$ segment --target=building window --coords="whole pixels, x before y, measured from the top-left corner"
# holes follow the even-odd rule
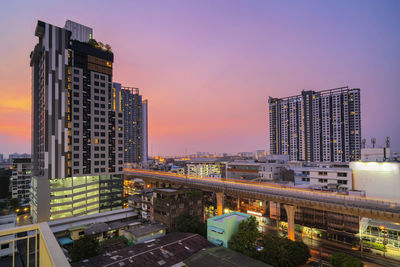
[[[327,172],[318,172],[318,175],[325,176],[327,175]]]
[[[347,173],[343,173],[339,172],[338,175],[338,177],[347,177]]]
[[[338,180],[338,184],[347,185],[347,180]]]
[[[327,183],[327,179],[318,179],[319,183]]]

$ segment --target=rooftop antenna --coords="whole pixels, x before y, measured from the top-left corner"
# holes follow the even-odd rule
[[[362,146],[361,146],[364,150],[366,146],[366,140],[364,137],[362,140]]]
[[[371,138],[372,149],[373,148],[375,148],[376,140],[377,139],[373,137],[374,138]]]
[[[390,137],[385,137],[386,148],[390,148]]]

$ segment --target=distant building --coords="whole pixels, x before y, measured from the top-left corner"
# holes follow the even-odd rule
[[[294,180],[296,186],[303,185],[308,185],[309,188],[332,191],[347,192],[353,189],[353,176],[352,171],[348,163],[303,163],[305,164],[300,163],[290,167],[294,170]]]
[[[9,154],[8,161],[11,165],[12,164],[14,159],[19,158],[31,158],[31,155],[26,153],[21,154],[17,153],[11,153],[13,154]]]
[[[226,178],[235,179],[239,179],[252,180],[258,178],[259,175],[258,175],[260,164],[250,160],[246,161],[242,161],[238,160],[240,161],[235,161],[227,163],[226,166]]]
[[[11,178],[10,185],[12,194],[12,198],[16,198],[23,202],[29,202],[30,198],[30,188],[32,173],[32,166],[30,158],[14,158],[13,161],[12,177]]]
[[[252,152],[239,152],[237,155],[242,159],[254,159],[254,153]]]
[[[185,167],[187,175],[191,175],[205,177],[211,177],[218,178],[225,177],[225,168],[226,162],[222,162],[220,159],[216,158],[196,158],[188,161],[187,160]]]
[[[260,161],[266,160],[265,159],[266,155],[266,151],[264,150],[256,150],[254,155],[254,159]]]
[[[4,158],[3,154],[0,154],[0,163],[3,163],[4,162]]]
[[[162,223],[167,226],[169,231],[177,231],[177,221],[179,216],[185,213],[187,213],[196,217],[201,221],[203,220],[203,195],[202,191],[194,189],[181,189],[163,188],[159,188],[154,190],[153,195],[153,221],[156,222]]]
[[[147,129],[148,125],[147,118],[148,120],[147,114],[148,104],[147,100],[142,100],[142,95],[139,94],[139,89],[132,87],[125,87],[118,83],[113,83],[114,90],[120,93],[121,108],[124,115],[124,163],[140,163],[147,162],[148,158],[148,140]]]
[[[232,212],[211,218],[207,220],[207,240],[216,245],[221,246],[228,248],[228,244],[233,234],[237,233],[238,227],[240,222],[252,216],[248,214],[237,212]]]
[[[282,98],[269,97],[269,116],[270,150],[270,154],[280,154],[289,155],[291,161],[326,162],[346,162],[360,160],[361,138],[360,90],[347,87],[317,91],[302,91],[300,95],[293,96]]]
[[[384,148],[362,148],[361,151],[361,161],[364,162],[381,162],[388,161],[391,157],[390,148],[386,148],[382,147]]]
[[[264,181],[277,181],[281,179],[283,175],[283,171],[289,168],[289,164],[288,163],[289,159],[289,155],[269,155],[265,157],[264,158],[265,162],[261,162],[259,166],[259,179],[257,180]]]

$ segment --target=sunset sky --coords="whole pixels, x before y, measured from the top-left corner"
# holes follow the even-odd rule
[[[217,0],[179,1],[15,1],[2,0],[0,11],[0,153],[30,152],[30,107],[31,75],[29,55],[38,39],[34,34],[37,19],[62,27],[67,19],[92,27],[95,39],[111,45],[115,57],[113,79],[127,86],[139,87],[142,95],[149,100],[149,151],[151,155],[173,155],[201,151],[229,153],[269,148],[267,96],[282,97],[298,94],[304,89],[316,90],[347,86],[361,89],[362,138],[377,137],[377,145],[384,145],[384,136],[390,136],[393,150],[400,152],[400,1],[248,1]]]

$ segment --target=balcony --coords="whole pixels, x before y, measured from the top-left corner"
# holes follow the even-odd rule
[[[10,260],[8,265],[13,267],[18,264],[18,254],[24,266],[57,266],[66,267],[70,265],[62,250],[47,223],[34,224],[25,226],[6,229],[0,231],[0,245],[9,244],[13,251],[10,250],[9,259]]]

